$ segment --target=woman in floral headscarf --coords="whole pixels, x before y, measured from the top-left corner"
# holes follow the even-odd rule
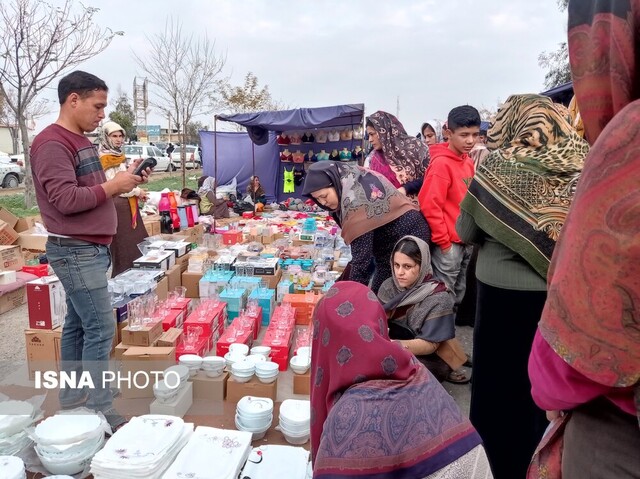
[[[640,310],[640,182],[640,78],[638,74],[640,43],[640,0],[570,0],[569,5],[569,28],[568,45],[575,92],[587,140],[592,143],[567,221],[553,256],[549,277],[549,294],[533,344],[529,365],[533,397],[553,421],[551,431],[543,438],[529,471],[529,478],[550,478],[628,479],[640,477],[640,331],[638,315]]]
[[[315,309],[311,369],[311,447],[314,475],[316,479],[328,478],[337,479],[350,477],[452,479],[488,479],[493,478],[479,436],[448,393],[418,360],[401,345],[389,340],[385,312],[372,291],[359,283],[341,282],[333,286]]]
[[[138,201],[147,197],[145,191],[137,187],[130,192],[113,198],[118,218],[117,232],[113,238],[110,248],[112,260],[112,276],[116,276],[124,271],[133,267],[133,261],[141,256],[138,246],[148,235],[139,210]],[[126,158],[121,148],[125,139],[125,130],[117,123],[110,121],[103,124],[98,152],[107,180],[113,179],[119,171],[126,171]]]
[[[408,234],[412,234],[425,241],[430,240],[430,231],[427,223],[417,206],[397,190],[383,176],[359,166],[329,161],[323,161],[314,164],[308,169],[302,194],[310,198],[322,208],[328,211],[341,228],[341,234],[346,243],[351,245],[352,259],[343,278],[370,285],[376,293],[382,282],[391,276],[389,257],[394,246],[399,239]],[[373,263],[375,270],[372,274],[370,267]]]
[[[421,140],[407,134],[403,126],[395,116],[382,111],[378,111],[367,118],[366,127],[368,137],[373,149],[370,159],[369,168],[381,174],[390,181],[393,186],[409,196],[418,194],[422,185],[426,168],[429,162],[429,149]]]

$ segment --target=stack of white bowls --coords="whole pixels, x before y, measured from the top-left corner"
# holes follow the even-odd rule
[[[179,357],[179,364],[188,367],[190,372],[190,376],[195,376],[199,370],[202,364],[203,360],[202,356],[191,354],[186,354]]]
[[[159,403],[166,404],[173,402],[181,388],[185,385],[190,375],[190,371],[189,367],[182,365],[177,365],[167,368],[163,373],[163,379],[155,383],[153,387],[153,392],[155,397]]]
[[[83,471],[88,467],[94,455],[103,447],[105,434],[105,421],[95,414],[58,414],[48,418],[37,425],[33,434],[36,443],[35,450],[43,465],[48,471],[54,474],[74,475]]]
[[[26,479],[26,475],[25,466],[23,460],[17,457],[11,456],[0,456],[0,478],[5,479]]]
[[[270,361],[255,363],[255,374],[262,383],[271,383],[275,381],[278,376],[279,372],[279,366],[277,363]]]
[[[226,363],[224,357],[214,356],[203,357],[201,367],[204,371],[207,377],[217,377],[221,375],[224,369]]]
[[[310,437],[310,418],[311,412],[310,405],[310,401],[306,400],[298,400],[288,399],[283,401],[280,407],[279,418],[279,424],[278,428],[283,434],[287,442],[293,445],[301,445],[306,443]]]
[[[307,372],[310,366],[311,362],[310,357],[306,356],[294,355],[291,359],[289,364],[294,373],[299,374],[303,374]]]
[[[40,412],[31,404],[25,401],[7,400],[0,403],[0,455],[5,456],[10,456],[15,455],[23,449],[30,447],[33,443],[26,433],[24,429],[32,426]]]
[[[271,346],[255,346],[251,348],[250,353],[252,355],[263,355],[267,361],[270,359],[271,350]]]
[[[241,343],[232,343],[229,347],[228,352],[224,356],[226,364],[228,370],[231,370],[232,366],[235,362],[243,361],[246,357],[249,351],[249,347],[245,344]]]
[[[245,396],[237,403],[235,422],[236,428],[240,431],[245,431],[253,434],[252,440],[262,439],[272,424],[273,416],[273,401],[269,398]]]
[[[231,375],[234,380],[242,383],[247,382],[251,379],[254,374],[255,370],[255,364],[251,361],[246,360],[234,362],[231,367]]]

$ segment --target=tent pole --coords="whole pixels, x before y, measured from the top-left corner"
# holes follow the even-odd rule
[[[218,168],[217,145],[217,119],[218,119],[217,115],[214,115],[214,176],[215,180],[214,185],[214,203],[217,198],[217,186]],[[214,213],[213,228],[213,234],[217,233],[216,232],[216,218]]]
[[[255,177],[255,144],[252,140],[251,145],[252,143],[252,176]],[[255,195],[252,194],[254,203],[253,202],[254,210],[254,216],[255,214],[256,208],[255,199]]]

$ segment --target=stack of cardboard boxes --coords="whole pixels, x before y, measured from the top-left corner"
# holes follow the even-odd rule
[[[37,371],[55,371],[59,370],[60,352],[60,344],[62,328],[66,311],[66,296],[60,280],[55,276],[46,276],[26,283],[26,292],[28,305],[29,323],[29,329],[25,330],[25,338],[29,377],[33,380]]]

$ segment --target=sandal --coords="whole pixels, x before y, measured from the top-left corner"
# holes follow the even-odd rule
[[[449,373],[445,379],[445,381],[454,384],[466,384],[470,382],[470,376],[469,378],[464,370],[458,369]]]

